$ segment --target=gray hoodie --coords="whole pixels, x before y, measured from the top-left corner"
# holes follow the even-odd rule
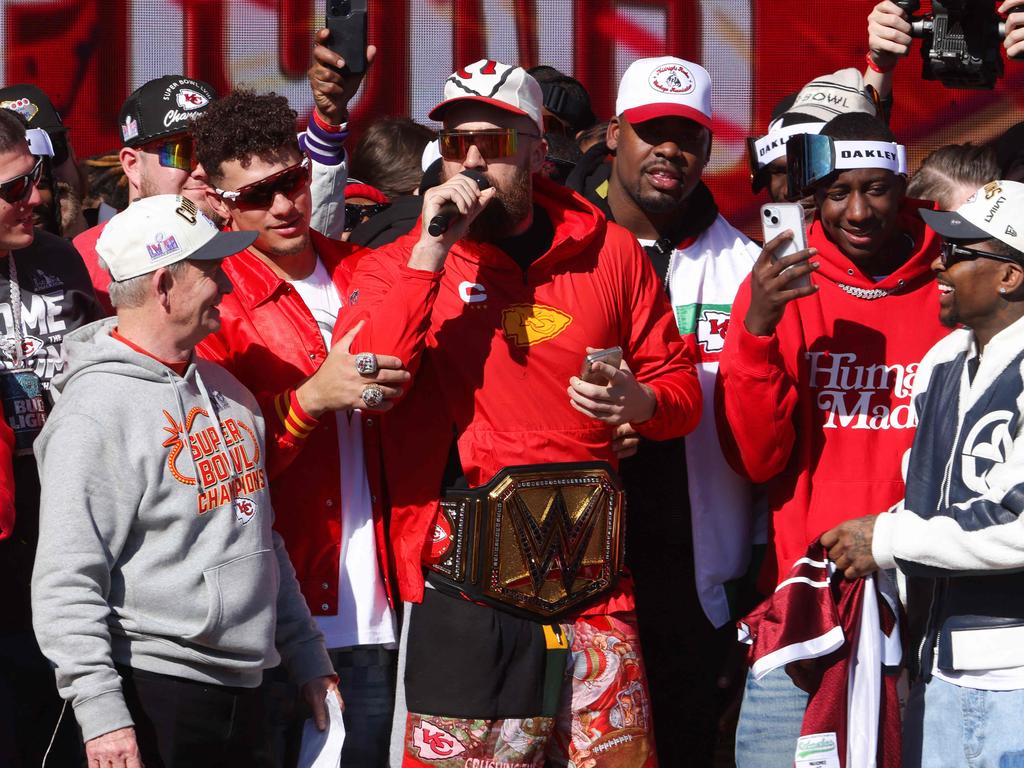
[[[85,740],[131,724],[115,664],[203,682],[250,688],[260,684],[263,670],[284,660],[298,684],[333,672],[320,632],[311,618],[280,537],[272,531],[273,514],[264,462],[264,420],[251,393],[221,366],[196,358],[181,377],[156,360],[110,336],[114,318],[80,328],[64,338],[65,370],[51,385],[58,402],[35,444],[42,487],[39,543],[32,584],[34,630],[44,654],[55,666],[60,695],[72,702]]]

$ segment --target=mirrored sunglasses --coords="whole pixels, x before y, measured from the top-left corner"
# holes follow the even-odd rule
[[[294,197],[310,180],[310,160],[305,156],[300,163],[286,168],[259,181],[242,187],[237,192],[214,188],[214,192],[222,198],[241,206],[268,207],[279,192],[289,198]]]
[[[161,166],[190,172],[194,169],[196,164],[193,141],[188,135],[177,138],[158,142],[142,146],[144,150],[158,156],[159,162]]]
[[[31,195],[32,189],[39,183],[43,170],[43,162],[41,156],[29,172],[0,183],[0,199],[11,205],[21,203]]]
[[[484,159],[494,159],[513,156],[517,150],[517,140],[519,135],[536,139],[540,135],[521,132],[511,128],[480,130],[441,130],[438,136],[440,154],[445,160],[460,161],[465,159],[471,146],[475,146]]]

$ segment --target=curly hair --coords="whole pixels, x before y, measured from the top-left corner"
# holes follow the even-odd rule
[[[260,94],[244,89],[236,89],[224,97],[212,103],[192,125],[192,134],[195,142],[197,158],[210,178],[216,183],[223,179],[222,164],[227,161],[238,160],[244,168],[248,167],[254,157],[269,162],[275,162],[287,154],[300,153],[296,132],[297,113],[289,106],[287,99],[274,93]]]

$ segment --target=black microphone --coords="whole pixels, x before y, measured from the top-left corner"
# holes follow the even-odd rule
[[[457,206],[450,200],[441,205],[438,212],[430,221],[428,227],[428,234],[437,237],[447,232],[452,222],[461,215]],[[461,174],[474,180],[482,192],[492,186],[486,176],[477,170],[465,169]]]

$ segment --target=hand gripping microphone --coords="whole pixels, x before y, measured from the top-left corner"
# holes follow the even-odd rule
[[[432,236],[437,237],[447,232],[452,222],[461,215],[457,206],[450,200],[441,205],[438,212],[430,221],[428,227],[428,233]],[[466,169],[461,173],[476,182],[481,191],[488,189],[491,185],[488,179],[481,172],[471,169]]]

